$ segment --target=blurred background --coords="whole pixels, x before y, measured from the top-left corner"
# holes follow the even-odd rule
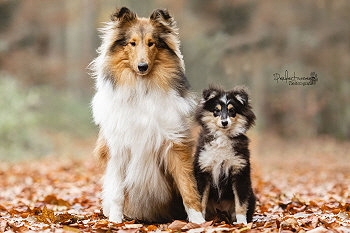
[[[187,76],[193,88],[198,94],[211,83],[220,84],[229,90],[236,85],[245,85],[251,90],[252,102],[258,121],[251,134],[260,143],[256,153],[261,149],[266,155],[270,152],[262,146],[272,138],[292,144],[291,150],[301,144],[293,142],[302,142],[308,149],[307,142],[316,140],[320,148],[330,141],[337,147],[346,143],[350,137],[350,2],[345,0],[333,1],[322,0],[309,2],[300,0],[292,1],[198,0],[187,1],[183,0],[171,1],[156,0],[144,1],[132,0],[128,1],[60,0],[50,1],[22,0],[0,2],[0,160],[12,160],[42,157],[50,155],[61,156],[90,155],[98,131],[92,122],[90,103],[95,88],[86,68],[96,55],[96,50],[100,43],[97,28],[102,27],[117,7],[128,6],[140,16],[149,17],[154,8],[167,8],[178,23]],[[291,76],[308,77],[313,71],[319,80],[312,85],[303,86],[275,80],[274,74],[285,75],[286,69]],[[283,148],[278,152],[283,154]],[[340,153],[349,153],[344,150]]]

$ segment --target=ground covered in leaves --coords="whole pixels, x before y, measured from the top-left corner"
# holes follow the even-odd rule
[[[252,144],[253,182],[258,201],[253,223],[246,225],[231,225],[227,223],[211,221],[200,225],[176,220],[172,223],[156,225],[146,225],[134,221],[117,224],[109,222],[101,213],[100,206],[100,178],[102,173],[98,167],[95,159],[91,155],[80,159],[58,158],[53,156],[40,160],[12,163],[0,162],[0,232],[23,232],[27,231],[54,232],[165,232],[309,232],[350,232],[350,144],[338,142],[331,139],[323,138],[304,141],[296,141],[290,142],[267,135],[263,137],[253,137]]]

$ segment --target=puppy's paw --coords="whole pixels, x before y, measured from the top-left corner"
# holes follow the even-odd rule
[[[204,222],[205,222],[205,218],[204,220],[202,213],[200,211],[196,211],[196,210],[190,208],[187,212],[189,221],[193,223],[200,224]]]
[[[239,214],[237,214],[236,217],[236,222],[233,223],[235,224],[247,224],[247,220],[245,215]]]

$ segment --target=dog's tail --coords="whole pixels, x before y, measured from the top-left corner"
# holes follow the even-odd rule
[[[100,132],[98,137],[94,151],[94,155],[99,161],[100,167],[104,169],[105,168],[110,156],[109,151],[109,149],[106,141],[102,136]]]

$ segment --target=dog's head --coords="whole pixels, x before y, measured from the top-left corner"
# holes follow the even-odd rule
[[[255,122],[255,115],[252,110],[250,103],[249,97],[245,88],[238,87],[226,92],[220,88],[211,87],[203,91],[203,95],[200,107],[197,109],[196,118],[198,122],[212,132],[221,131],[225,132],[231,135],[238,135],[246,132]]]
[[[127,8],[124,7],[117,10],[111,17],[112,30],[114,31],[113,35],[110,39],[109,46],[109,53],[112,69],[124,70],[128,68],[140,76],[147,76],[155,66],[160,65],[161,60],[171,60],[182,59],[179,48],[179,43],[177,30],[175,21],[170,15],[167,10],[156,9],[149,18],[140,18],[133,12]]]

